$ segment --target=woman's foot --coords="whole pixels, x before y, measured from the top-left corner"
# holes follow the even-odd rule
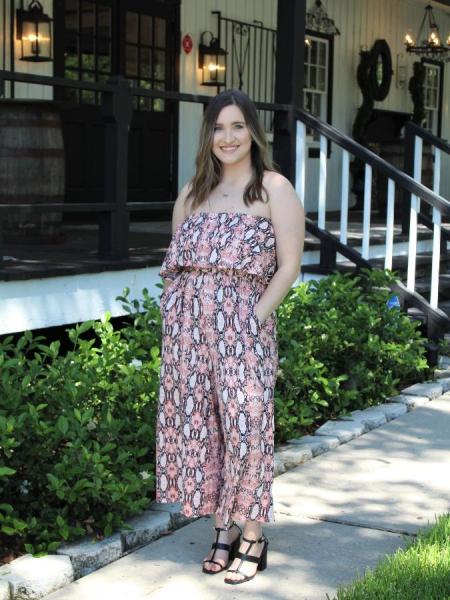
[[[258,562],[252,562],[236,557],[229,566],[227,571],[226,580],[231,581],[243,581],[248,577],[252,578],[256,573],[258,566]],[[264,549],[265,544],[264,540],[259,543],[256,541],[252,543],[242,540],[239,548],[239,552],[258,558],[260,557]],[[262,533],[259,537],[251,534],[246,534],[244,530],[243,538],[244,536],[246,539],[255,540],[261,539]],[[240,572],[235,572],[238,568]]]
[[[229,551],[221,548],[212,548],[203,562],[203,569],[211,573],[215,573],[224,569],[229,564]],[[220,531],[219,532],[218,540],[216,531],[216,537],[214,541],[219,543],[228,544],[231,546],[235,540],[239,538],[241,531],[237,524],[233,523],[228,530]],[[212,562],[213,559],[216,562]]]

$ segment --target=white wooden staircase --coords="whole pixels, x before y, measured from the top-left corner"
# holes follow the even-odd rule
[[[440,164],[441,152],[450,152],[450,146],[420,128],[408,124],[408,138],[412,160],[412,176],[398,169],[352,139],[303,111],[297,111],[297,155],[296,188],[300,198],[304,198],[306,174],[306,127],[314,129],[320,135],[320,159],[318,188],[318,210],[316,214],[307,213],[305,248],[302,263],[302,270],[305,279],[322,277],[334,271],[353,271],[365,267],[372,269],[388,269],[395,272],[398,278],[391,287],[398,295],[402,308],[414,319],[420,320],[432,346],[450,330],[450,255],[446,252],[450,235],[450,225],[443,220],[450,218],[450,202],[440,195]],[[327,163],[327,145],[331,142],[341,156],[340,210],[331,212],[326,207]],[[350,177],[350,165],[351,155],[364,162],[364,207],[362,211],[349,211]],[[372,210],[372,177],[374,169],[388,179],[386,217],[381,217]],[[433,190],[420,183],[422,143],[424,139],[434,147],[434,167]],[[394,215],[400,210],[404,216],[401,224],[394,223]],[[397,189],[401,191],[402,206],[395,206]],[[420,203],[430,208],[420,213]]]

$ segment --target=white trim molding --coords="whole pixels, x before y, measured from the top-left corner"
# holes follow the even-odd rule
[[[5,334],[76,323],[92,319],[99,319],[109,310],[113,317],[125,315],[122,304],[116,301],[116,297],[122,294],[125,287],[130,288],[130,297],[140,299],[144,288],[148,289],[150,295],[159,301],[161,290],[155,285],[162,281],[159,275],[160,266],[147,268],[48,278],[6,282],[0,282],[0,334]]]

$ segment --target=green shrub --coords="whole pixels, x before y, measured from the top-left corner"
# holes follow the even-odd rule
[[[418,332],[418,322],[412,322],[407,315],[398,308],[389,308],[386,303],[392,295],[387,286],[393,278],[391,273],[363,269],[360,275],[335,273],[325,278],[301,284],[292,289],[278,310],[279,353],[280,365],[275,395],[275,411],[277,439],[283,441],[327,420],[346,415],[351,411],[381,403],[386,398],[399,392],[398,385],[408,383],[412,377],[415,381],[428,366],[424,357],[426,339]]]
[[[143,313],[139,301],[129,302],[127,297],[122,297],[130,313],[136,313],[132,325],[115,332],[108,314],[100,321],[82,323],[68,331],[74,348],[64,356],[60,355],[58,341],[47,345],[27,331],[14,347],[8,337],[0,347],[1,374],[0,387],[0,483],[0,546],[7,546],[6,535],[25,540],[24,549],[37,555],[42,551],[55,551],[62,542],[93,532],[99,537],[111,534],[127,517],[142,512],[153,497],[156,404],[160,361],[160,315],[158,305],[144,289]],[[82,338],[88,332],[91,339]]]

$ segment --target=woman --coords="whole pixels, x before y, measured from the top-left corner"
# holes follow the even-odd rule
[[[225,570],[233,559],[224,582],[238,584],[251,579],[266,566],[268,540],[262,532],[262,522],[274,522],[272,492],[274,441],[274,390],[278,366],[278,355],[275,311],[299,275],[304,239],[304,213],[302,204],[288,180],[274,170],[267,152],[267,143],[253,103],[241,91],[229,90],[218,95],[210,102],[204,115],[194,177],[182,190],[174,205],[172,230],[173,236],[160,271],[165,283],[160,305],[163,322],[161,377],[157,426],[156,469],[156,500],[160,502],[182,502],[182,512],[188,517],[215,514],[216,537],[210,552],[203,562],[203,573],[214,574]],[[243,538],[240,542],[241,529],[235,521],[243,522]]]

